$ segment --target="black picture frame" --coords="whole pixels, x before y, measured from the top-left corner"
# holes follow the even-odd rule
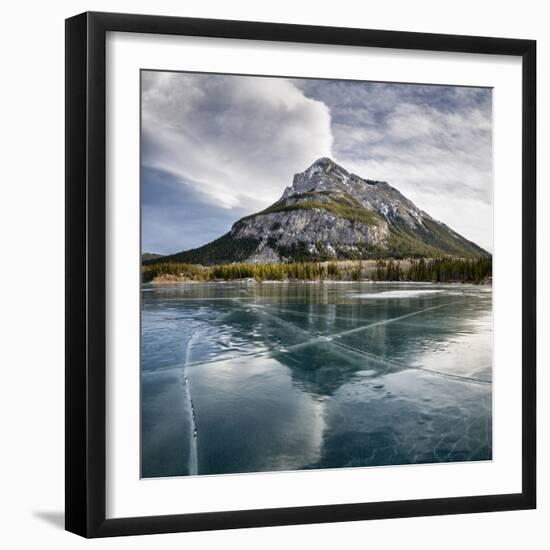
[[[98,537],[344,521],[528,509],[536,507],[536,127],[536,41],[530,40],[433,34],[204,19],[88,12],[66,19],[66,456],[66,530],[85,537]],[[106,519],[106,300],[106,155],[105,151],[106,125],[105,95],[106,85],[106,35],[107,31],[180,35],[305,43],[506,55],[520,57],[522,61],[522,277],[522,341],[522,492],[509,494],[366,503]]]

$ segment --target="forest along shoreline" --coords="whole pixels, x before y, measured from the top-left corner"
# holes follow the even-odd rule
[[[204,265],[172,262],[145,263],[142,267],[142,283],[168,284],[181,282],[192,283],[220,282],[246,280],[250,282],[320,281],[383,281],[492,284],[492,257],[469,258],[440,258],[326,261],[322,262],[263,263],[236,263],[216,265]]]

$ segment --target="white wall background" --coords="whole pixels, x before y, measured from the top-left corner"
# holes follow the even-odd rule
[[[204,0],[200,2],[97,0],[60,0],[56,2],[11,2],[3,6],[0,57],[0,254],[3,261],[0,270],[0,439],[0,543],[7,548],[55,547],[156,548],[294,548],[307,545],[319,549],[348,545],[378,548],[436,549],[493,548],[547,548],[550,540],[550,484],[546,466],[550,464],[549,433],[550,406],[544,395],[549,390],[549,376],[544,369],[550,355],[543,347],[550,301],[548,289],[539,283],[539,510],[533,511],[320,525],[87,541],[62,531],[63,507],[64,277],[64,18],[85,10],[112,11],[235,19],[526,38],[538,39],[539,183],[549,179],[550,163],[545,153],[550,147],[548,98],[550,94],[550,40],[545,3],[535,0],[518,2],[461,0],[458,4],[427,0],[366,3],[349,0],[327,3],[288,0],[266,3],[243,0]],[[550,267],[550,254],[544,248],[550,225],[546,210],[550,205],[549,188],[539,185],[539,282]]]

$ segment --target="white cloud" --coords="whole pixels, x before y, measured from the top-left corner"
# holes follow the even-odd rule
[[[226,208],[241,207],[253,210],[273,202],[291,182],[294,173],[301,171],[318,157],[330,156],[333,142],[329,109],[324,103],[305,97],[302,91],[287,80],[268,78],[220,76],[179,73],[143,72],[142,123],[144,142],[144,165],[168,172],[204,195],[212,204]]]

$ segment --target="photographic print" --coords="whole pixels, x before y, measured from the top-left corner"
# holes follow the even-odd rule
[[[141,70],[141,474],[144,478],[483,461],[492,460],[492,89],[473,87]]]

